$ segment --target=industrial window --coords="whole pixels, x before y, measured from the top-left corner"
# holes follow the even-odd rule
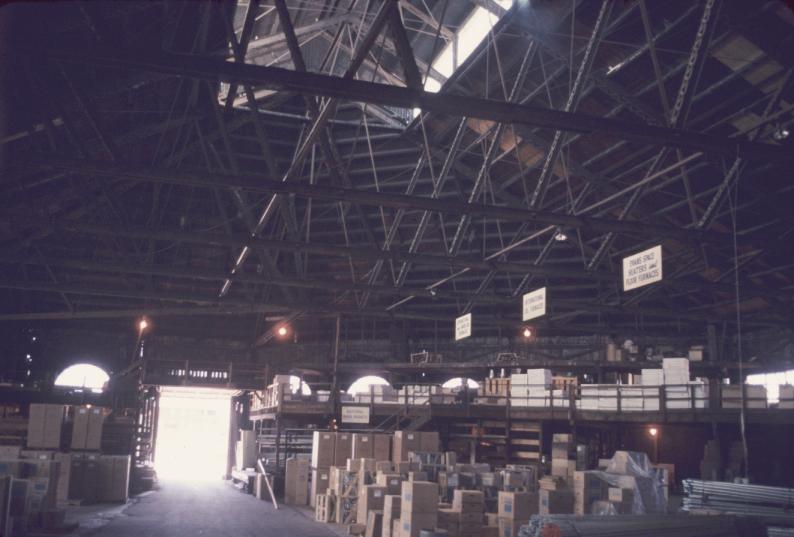
[[[109,376],[104,370],[97,366],[85,363],[79,363],[68,367],[59,374],[55,381],[55,386],[75,388],[86,390],[90,390],[100,394],[109,380]]]
[[[351,384],[347,391],[348,394],[354,395],[360,393],[368,393],[370,386],[389,385],[388,381],[381,377],[372,375],[359,378]]]

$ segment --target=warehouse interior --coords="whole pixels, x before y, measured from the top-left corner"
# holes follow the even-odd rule
[[[0,520],[0,537],[50,535],[278,535],[391,537],[794,536],[794,257],[792,253],[794,56],[794,7],[790,1],[592,0],[69,0],[60,2],[13,2],[0,6]]]

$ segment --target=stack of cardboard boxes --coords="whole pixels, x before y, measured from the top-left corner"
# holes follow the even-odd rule
[[[572,483],[573,475],[577,468],[576,453],[576,447],[573,441],[573,435],[569,434],[554,434],[552,438],[552,460],[551,467],[553,476],[558,476],[564,479],[567,483]]]
[[[767,391],[765,386],[757,385],[722,385],[722,408],[727,409],[738,409],[742,408],[742,388],[744,388],[744,400],[745,408],[752,409],[760,409],[767,408]]]
[[[303,455],[298,457],[292,457],[286,461],[285,468],[285,491],[284,500],[286,504],[306,506],[309,502],[309,491],[308,487],[309,483],[310,464],[310,460]]]
[[[421,530],[434,530],[437,525],[437,507],[439,491],[436,483],[424,481],[404,481],[402,485],[400,518],[398,524],[400,531],[400,537],[419,537]]]
[[[498,524],[500,537],[517,537],[521,526],[526,525],[532,515],[538,514],[539,501],[537,493],[523,492],[508,492],[500,491],[498,495]]]
[[[256,432],[252,430],[240,430],[240,438],[235,445],[235,449],[236,469],[241,470],[256,468],[257,455]]]
[[[63,425],[66,413],[66,407],[62,405],[31,404],[29,410],[28,428],[27,437],[27,445],[29,448],[58,450],[61,446],[61,438]],[[75,447],[75,449],[85,449],[81,447]],[[82,406],[80,410],[85,409]],[[77,415],[74,420],[77,421]]]
[[[97,451],[101,449],[101,444],[102,434],[106,412],[104,408],[87,405],[85,406],[75,407],[71,446],[71,450],[82,450]],[[53,405],[44,405],[47,406],[55,406]]]
[[[330,480],[330,470],[335,461],[336,437],[336,433],[331,431],[315,431],[313,435],[313,439],[311,461],[311,492],[309,498],[312,506],[314,508],[317,496],[325,493],[328,488]]]
[[[563,389],[552,390],[552,375],[550,370],[546,369],[530,369],[525,373],[513,373],[510,378],[510,403],[512,406],[527,407],[547,407],[551,405],[552,395],[561,400],[565,399]],[[556,403],[555,406],[561,406]]]

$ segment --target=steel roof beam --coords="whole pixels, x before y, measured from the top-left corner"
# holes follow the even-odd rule
[[[463,115],[500,122],[526,124],[538,127],[571,132],[600,133],[637,142],[698,150],[719,155],[742,156],[748,159],[773,160],[787,160],[792,157],[786,148],[667,127],[647,125],[575,112],[566,112],[538,106],[518,104],[495,100],[439,93],[320,74],[256,65],[231,63],[201,56],[160,52],[156,53],[141,52],[123,57],[118,56],[73,54],[61,51],[50,51],[49,56],[60,60],[92,64],[110,68],[135,69],[166,74],[248,84],[269,89],[413,109],[417,107],[430,112],[455,116]]]

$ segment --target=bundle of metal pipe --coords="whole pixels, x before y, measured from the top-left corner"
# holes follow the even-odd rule
[[[791,508],[794,504],[794,489],[777,487],[741,484],[722,482],[687,479],[682,482],[685,493],[682,508],[686,511],[693,511],[704,510],[735,514],[743,514],[778,519],[794,524],[794,513]]]
[[[752,535],[764,535],[764,527],[751,519],[724,515],[710,516],[685,515],[641,515],[607,516],[545,515],[533,516],[528,525],[522,526],[518,537],[635,537],[641,535],[645,537],[742,537]]]
[[[794,527],[779,527],[771,526],[767,528],[767,537],[794,537]]]

